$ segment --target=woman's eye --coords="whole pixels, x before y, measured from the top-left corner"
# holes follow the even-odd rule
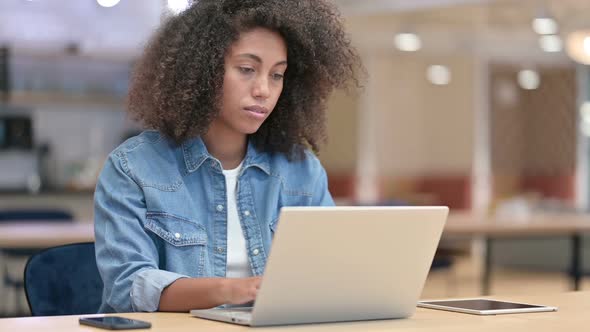
[[[254,69],[249,67],[239,67],[239,71],[244,74],[254,73]]]
[[[278,81],[283,79],[284,77],[284,75],[280,74],[273,74],[272,77],[273,79]]]

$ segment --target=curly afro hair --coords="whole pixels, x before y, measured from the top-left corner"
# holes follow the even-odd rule
[[[266,28],[280,34],[286,42],[288,67],[285,74],[283,90],[273,111],[256,133],[248,136],[259,151],[284,153],[290,158],[303,155],[302,151],[306,145],[316,152],[325,140],[325,111],[327,98],[335,88],[360,87],[358,75],[363,69],[358,55],[345,32],[338,10],[332,3],[320,0],[200,0],[195,2],[185,12],[168,19],[151,39],[133,71],[128,100],[128,109],[132,117],[141,122],[147,128],[156,129],[179,144],[188,139],[196,137],[206,132],[211,122],[219,113],[224,73],[224,58],[232,43],[238,40],[240,33],[259,27]]]

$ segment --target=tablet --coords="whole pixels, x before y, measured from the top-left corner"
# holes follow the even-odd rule
[[[503,314],[557,311],[557,307],[541,305],[521,303],[500,301],[496,300],[476,298],[471,298],[469,299],[443,300],[429,301],[420,301],[418,304],[419,307],[444,310],[480,315],[490,315]]]

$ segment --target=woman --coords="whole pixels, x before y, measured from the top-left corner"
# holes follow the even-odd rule
[[[311,150],[317,153],[325,131],[325,101],[334,88],[346,87],[349,81],[358,86],[356,78],[360,63],[343,30],[338,14],[333,5],[320,0],[199,0],[184,12],[166,22],[149,43],[134,72],[129,93],[129,110],[148,130],[124,143],[112,152],[102,170],[95,193],[95,226],[97,263],[104,283],[102,312],[149,311],[185,311],[222,305],[239,305],[255,299],[268,255],[280,208],[284,206],[333,205],[324,170]]]

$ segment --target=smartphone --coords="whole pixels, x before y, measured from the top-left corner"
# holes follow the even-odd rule
[[[131,319],[126,318],[118,316],[101,316],[99,317],[83,317],[79,319],[79,323],[85,325],[106,329],[113,330],[138,329],[146,329],[151,327],[151,323],[143,321]]]

